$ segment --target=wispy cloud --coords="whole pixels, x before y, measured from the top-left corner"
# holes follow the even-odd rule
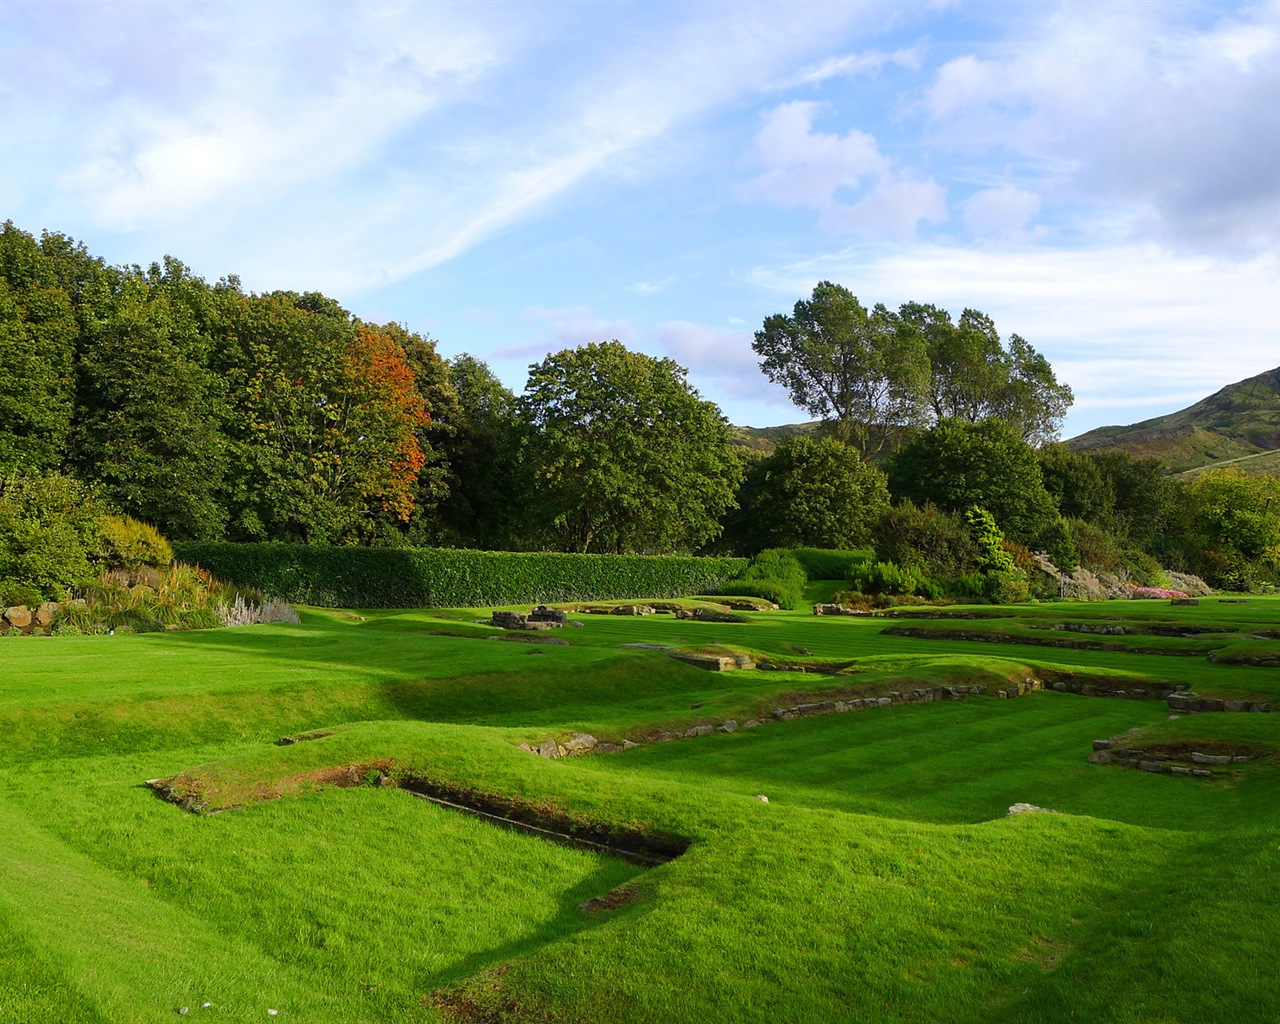
[[[921,222],[940,223],[948,217],[945,191],[931,178],[925,179],[901,170],[879,150],[875,137],[853,128],[841,136],[813,131],[813,121],[823,110],[823,104],[797,101],[780,105],[765,114],[755,141],[757,156],[767,170],[739,187],[738,197],[784,207],[798,207],[816,210],[820,227],[830,233],[879,235],[891,238],[910,236]],[[853,202],[843,198],[855,194],[859,196]]]

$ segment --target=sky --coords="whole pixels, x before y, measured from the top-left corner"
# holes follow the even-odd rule
[[[442,355],[475,354],[518,393],[530,365],[563,348],[610,339],[687,366],[690,381],[736,424],[766,426],[809,418],[760,373],[750,342],[767,315],[788,312],[823,279],[844,285],[868,305],[917,301],[990,313],[1002,334],[1019,333],[1046,355],[1077,396],[1063,436],[1174,411],[1229,383],[1280,365],[1276,311],[1280,280],[1280,3],[602,3],[23,3],[0,3],[0,221],[71,235],[110,263],[147,265],[170,254],[210,281],[237,274],[246,290],[322,290],[364,320],[399,323],[436,339]]]

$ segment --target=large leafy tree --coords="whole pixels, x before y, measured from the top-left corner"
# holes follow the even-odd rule
[[[11,472],[35,472],[61,465],[72,421],[74,402],[74,364],[77,324],[71,299],[35,239],[7,222],[0,229],[0,474]]]
[[[893,457],[889,472],[890,489],[896,498],[907,498],[917,505],[932,504],[947,512],[963,512],[976,505],[990,511],[1006,535],[1024,546],[1043,547],[1062,522],[1056,504],[1045,487],[1036,453],[1008,424],[991,418],[976,424],[946,418],[919,434]]]
[[[441,442],[448,470],[449,499],[438,508],[445,541],[487,549],[502,549],[522,546],[524,527],[522,520],[523,482],[518,463],[524,430],[517,397],[496,377],[485,362],[465,353],[449,361],[450,376],[457,403],[448,433]]]
[[[930,364],[920,327],[880,304],[868,311],[848,289],[824,280],[815,287],[810,299],[797,301],[791,315],[775,314],[765,320],[752,345],[769,380],[784,386],[797,405],[832,425],[837,437],[869,457],[881,451],[898,428],[921,423],[926,415]]]
[[[752,467],[740,493],[741,508],[731,516],[731,527],[739,544],[754,552],[772,546],[792,547],[855,548],[870,542],[874,525],[890,504],[884,473],[862,460],[856,450],[830,437],[813,438],[800,436],[783,441],[774,452]]]
[[[702,399],[686,381],[686,371],[673,361],[631,352],[616,340],[564,350],[531,367],[520,407],[529,430],[524,456],[534,495],[531,505],[534,523],[546,545],[585,552],[663,552],[695,549],[720,532],[719,518],[733,502],[740,462],[730,450],[728,424],[715,405]]]
[[[245,296],[233,281],[217,289],[221,307],[215,318],[219,367],[226,379],[235,413],[227,428],[233,455],[227,489],[233,536],[350,543],[380,533],[385,524],[405,521],[412,514],[417,477],[426,459],[417,435],[429,417],[402,348],[391,334],[356,323],[335,303],[314,293]]]
[[[154,287],[142,273],[129,273],[121,278],[111,313],[90,324],[81,340],[72,463],[81,479],[97,484],[103,496],[128,514],[157,526],[168,536],[201,538],[221,535],[226,513],[216,497],[224,472],[224,445],[221,429],[227,414],[221,382],[206,367],[206,343],[188,309]]]
[[[1007,346],[1002,342],[993,320],[985,313],[967,308],[955,323],[948,312],[937,307],[913,302],[899,307],[901,317],[920,331],[926,343],[930,365],[929,403],[935,419],[958,419],[973,423],[989,418],[1002,419],[1033,445],[1054,441],[1073,399],[1071,388],[1057,379],[1048,360],[1017,334],[1010,335]]]

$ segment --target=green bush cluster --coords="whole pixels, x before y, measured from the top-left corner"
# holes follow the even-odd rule
[[[913,595],[934,596],[932,583],[914,566],[900,566],[893,562],[875,560],[854,566],[848,578],[856,590],[867,595]]]
[[[874,552],[869,549],[853,549],[849,550],[802,547],[790,550],[800,564],[809,580],[841,580],[849,578],[854,566],[870,562],[874,559]]]
[[[332,607],[467,607],[527,603],[675,597],[697,593],[716,593],[724,583],[743,574],[747,559],[679,556],[610,555],[476,551],[456,549],[335,547],[278,543],[179,542],[174,548],[181,561],[199,565],[218,577],[293,602]]]
[[[760,552],[738,579],[720,587],[719,594],[761,597],[773,601],[786,610],[793,609],[803,602],[808,577],[795,552],[789,549],[773,548]]]
[[[156,528],[127,516],[106,515],[99,524],[99,559],[104,566],[110,569],[123,569],[133,571],[146,567],[163,568],[173,561],[173,552],[169,543]]]

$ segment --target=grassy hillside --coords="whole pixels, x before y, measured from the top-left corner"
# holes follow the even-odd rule
[[[1128,426],[1105,426],[1066,441],[1074,452],[1117,447],[1143,458],[1158,457],[1175,473],[1247,458],[1280,449],[1280,367],[1228,386],[1185,409]],[[1265,460],[1252,467],[1242,463],[1240,467],[1257,472],[1274,472],[1276,460]]]
[[[731,426],[731,443],[766,455],[771,454],[780,442],[795,436],[817,433],[821,426],[821,422],[813,421],[808,423],[790,424],[760,428],[745,426]]]

